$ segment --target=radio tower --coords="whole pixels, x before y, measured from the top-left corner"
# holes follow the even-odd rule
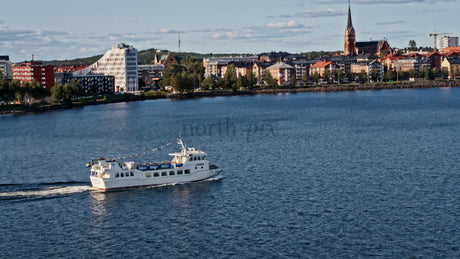
[[[179,54],[181,52],[180,47],[181,49],[181,43],[180,36],[180,32],[178,35],[178,42]]]

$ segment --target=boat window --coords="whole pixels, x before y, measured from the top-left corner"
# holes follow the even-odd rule
[[[203,166],[201,166],[201,169],[203,169]]]
[[[170,171],[169,174],[170,175],[175,175],[175,172],[174,171]]]
[[[190,174],[190,170],[185,170],[185,174]]]
[[[159,175],[159,173],[154,173],[154,177],[158,177]]]
[[[195,162],[197,159],[196,157],[193,158]]]
[[[201,160],[201,157],[198,157],[198,160]]]
[[[207,159],[206,158],[206,156],[203,156],[203,160]]]
[[[177,175],[182,175],[183,173],[183,171],[182,170],[178,170],[177,173]]]
[[[124,177],[124,173],[121,173],[121,177]]]
[[[118,172],[115,176],[117,179],[119,177],[119,173]]]
[[[144,175],[148,178],[152,177],[151,176],[151,173],[147,173]]]
[[[167,172],[163,172],[162,171],[161,176],[167,176]]]
[[[129,175],[134,176],[134,173],[132,172],[129,173],[131,174]]]

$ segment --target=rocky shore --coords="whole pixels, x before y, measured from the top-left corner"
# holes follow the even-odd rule
[[[460,86],[460,81],[433,81],[428,82],[401,82],[385,83],[363,84],[337,85],[330,85],[301,88],[286,88],[245,90],[231,91],[218,90],[214,91],[203,91],[191,93],[158,94],[153,96],[145,95],[121,95],[116,98],[105,98],[88,101],[77,101],[66,104],[6,104],[0,105],[0,114],[17,114],[35,112],[39,112],[72,108],[79,107],[120,102],[126,102],[168,98],[175,99],[184,99],[208,97],[227,96],[249,95],[268,94],[290,93],[313,92],[331,92],[344,91],[367,90],[400,89],[425,88],[456,87]]]

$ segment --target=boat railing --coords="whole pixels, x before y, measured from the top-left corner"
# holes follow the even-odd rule
[[[151,170],[158,170],[174,168],[182,167],[184,165],[181,163],[176,163],[168,161],[163,161],[165,162],[155,163],[147,163],[137,164],[136,163],[135,168],[142,171]]]

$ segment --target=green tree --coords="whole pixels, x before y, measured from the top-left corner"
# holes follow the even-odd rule
[[[265,78],[265,82],[269,88],[270,87],[274,88],[278,87],[278,82],[274,79],[269,71],[266,71]]]
[[[64,85],[64,101],[66,101],[68,102],[75,98],[80,96],[81,91],[81,87],[79,81],[77,81],[74,79],[72,79],[71,82]]]
[[[411,78],[416,78],[417,76],[417,71],[415,69],[411,68],[408,72],[408,76]]]
[[[324,73],[323,71],[323,76],[322,76],[325,81],[329,83],[331,79],[332,74],[330,70],[329,69],[325,69]]]
[[[430,80],[434,79],[433,73],[432,73],[431,69],[430,69],[425,66],[423,66],[420,70],[421,75],[422,75],[425,80]]]
[[[366,82],[368,77],[368,76],[365,70],[363,70],[365,69],[361,70],[359,74],[359,78],[360,82]]]
[[[355,74],[351,73],[352,72],[348,72],[346,75],[346,77],[349,83],[350,83],[354,82],[355,78]]]
[[[173,64],[169,64],[163,71],[163,75],[159,83],[159,84],[161,87],[170,86],[171,84],[171,80],[173,75],[181,74],[182,72],[186,70],[186,67],[179,65]]]
[[[406,73],[401,70],[399,70],[398,73],[398,78],[399,80],[403,80],[406,79]]]
[[[460,68],[459,67],[455,67],[453,70],[453,74],[455,77],[456,78],[460,77]]]
[[[256,78],[254,73],[252,69],[249,69],[247,76],[247,78],[249,83],[249,87],[253,87],[255,86],[257,82],[257,78]]]
[[[373,68],[372,68],[370,72],[370,76],[372,81],[374,82],[378,82],[379,80],[379,71],[377,69]]]
[[[9,93],[9,83],[7,79],[7,78],[2,75],[1,70],[0,72],[0,100],[7,102],[9,101],[9,97],[8,99]]]
[[[443,79],[448,79],[449,73],[447,69],[443,69],[442,72]]]
[[[318,84],[319,80],[321,77],[319,73],[318,72],[314,72],[312,76],[312,80],[313,80],[315,84]]]
[[[385,74],[385,76],[386,80],[391,81],[395,79],[395,71],[391,69],[389,69]]]
[[[203,89],[210,89],[214,90],[216,87],[216,83],[213,77],[211,76],[210,76],[206,78],[201,82],[201,85]]]
[[[339,84],[343,81],[345,77],[345,73],[344,72],[342,69],[338,69],[336,72],[337,79],[337,83]]]
[[[290,85],[291,87],[295,87],[297,83],[296,76],[294,75],[292,75],[290,79]]]
[[[61,102],[64,98],[64,89],[63,85],[59,84],[56,84],[50,89],[51,93],[51,97],[55,100],[59,102]]]
[[[307,85],[309,80],[309,78],[307,74],[305,73],[306,74],[302,74],[302,81],[303,85]]]
[[[409,43],[409,48],[407,48],[411,51],[413,51],[417,50],[417,45],[415,41],[414,40],[410,40]]]
[[[435,68],[432,69],[433,79],[437,77],[442,76],[441,71],[435,67]]]
[[[242,88],[240,87],[246,88],[250,86],[250,83],[247,76],[245,74],[244,76],[240,74],[237,79],[237,84],[236,84],[238,88]]]
[[[236,84],[237,77],[235,65],[233,64],[229,64],[223,78],[224,78],[226,86],[231,88],[235,84]]]
[[[222,87],[225,86],[225,80],[221,77],[219,77],[216,83],[216,84],[218,87]]]
[[[32,99],[35,100],[41,100],[45,98],[48,92],[47,91],[38,81],[34,80],[29,84],[29,87],[27,93],[27,97]]]

